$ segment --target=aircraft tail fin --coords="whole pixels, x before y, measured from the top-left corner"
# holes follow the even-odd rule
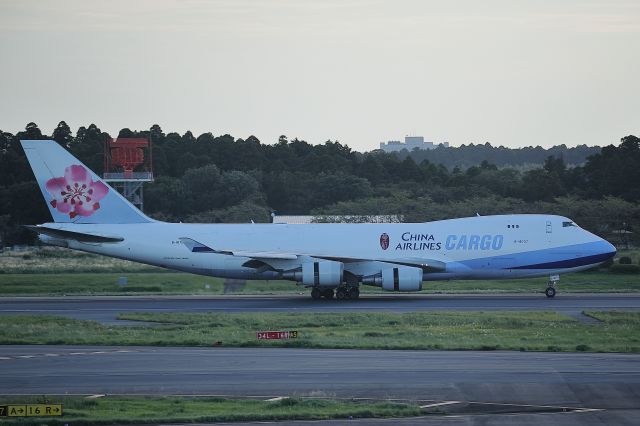
[[[106,224],[123,223],[140,223],[152,221],[115,190],[61,146],[53,140],[22,140],[21,144],[23,148],[54,221],[61,223],[102,223]]]

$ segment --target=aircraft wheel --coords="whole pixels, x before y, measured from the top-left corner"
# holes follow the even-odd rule
[[[357,287],[353,287],[349,289],[349,298],[353,300],[358,299],[360,293],[358,288]]]
[[[334,298],[334,290],[332,289],[328,289],[323,291],[323,294],[322,294],[325,299],[330,300]]]
[[[553,287],[547,287],[547,290],[546,288],[545,293],[548,298],[552,298],[555,296],[556,292],[555,288]]]
[[[348,293],[343,288],[339,288],[336,292],[336,296],[337,300],[344,300],[348,297]]]
[[[314,287],[311,291],[311,295],[312,299],[317,300],[321,298],[322,297],[322,293],[318,288]]]

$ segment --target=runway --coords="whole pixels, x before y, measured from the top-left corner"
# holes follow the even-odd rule
[[[313,300],[307,295],[249,296],[146,296],[28,297],[12,297],[0,298],[0,314],[14,314],[57,315],[117,324],[116,315],[122,312],[310,312],[404,312],[431,311],[553,311],[575,316],[586,310],[640,310],[640,294],[575,294],[560,294],[553,299],[548,299],[543,294],[509,295],[364,295],[358,301]]]
[[[0,394],[192,394],[269,398],[277,396],[304,395],[341,398],[362,398],[411,400],[453,414],[445,422],[455,424],[574,424],[633,424],[640,415],[640,354],[618,354],[505,352],[389,351],[290,349],[280,348],[201,348],[42,346],[0,346]],[[0,315],[59,315],[114,324],[130,324],[116,319],[119,312],[374,312],[454,311],[555,311],[574,316],[585,310],[640,310],[640,294],[560,294],[553,300],[540,295],[512,295],[366,295],[357,301],[313,301],[307,295],[283,296],[198,296],[24,297],[0,299]],[[446,418],[432,417],[421,421],[437,425]],[[388,424],[413,424],[390,420]]]
[[[504,412],[560,412],[564,409],[587,409],[599,418],[603,415],[599,410],[623,413],[623,417],[637,414],[640,403],[640,356],[631,354],[546,353],[494,352],[325,350],[268,348],[197,348],[46,346],[0,346],[0,394],[192,394],[267,398],[292,395],[411,400],[424,405],[437,404],[454,412],[485,407]]]

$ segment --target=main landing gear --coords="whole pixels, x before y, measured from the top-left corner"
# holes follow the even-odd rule
[[[337,300],[353,300],[358,299],[360,294],[358,286],[340,286],[335,291],[335,296]],[[328,300],[333,299],[334,295],[334,289],[322,289],[318,287],[313,287],[311,291],[311,295],[312,299],[317,300],[324,298]]]
[[[545,295],[549,298],[551,298],[555,297],[556,293],[555,285],[556,287],[556,285],[559,280],[559,275],[551,275],[549,279],[548,285],[545,291]]]
[[[340,287],[336,290],[336,298],[339,300],[355,300],[359,298],[359,288],[355,286],[351,287],[344,286]]]
[[[324,297],[324,298],[328,300],[333,299],[334,295],[334,290],[332,289],[321,289],[317,287],[313,287],[311,291],[311,295],[312,299],[317,300],[318,300]]]

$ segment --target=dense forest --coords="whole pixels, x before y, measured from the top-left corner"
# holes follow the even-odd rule
[[[501,146],[495,147],[488,142],[484,144],[471,144],[458,147],[445,147],[441,145],[431,150],[415,150],[411,152],[404,150],[396,154],[402,160],[409,155],[418,164],[425,160],[437,164],[441,164],[450,169],[457,167],[465,169],[480,164],[483,160],[500,168],[513,167],[523,170],[538,167],[549,157],[561,158],[569,166],[576,166],[583,165],[589,156],[599,153],[602,148],[595,146],[579,145],[575,147],[568,147],[564,145],[558,145],[546,149],[540,146],[514,149]]]
[[[629,235],[637,244],[640,231],[640,139],[635,136],[624,136],[618,146],[569,148],[561,146],[546,150],[540,147],[519,149],[495,148],[488,144],[389,154],[378,151],[359,153],[338,142],[332,141],[316,145],[283,136],[275,144],[262,144],[257,138],[235,139],[229,135],[164,133],[157,124],[147,131],[120,130],[118,137],[148,137],[152,142],[155,182],[145,187],[145,213],[160,220],[191,222],[269,222],[272,210],[282,214],[352,214],[400,214],[404,221],[425,221],[479,214],[536,213],[562,214],[570,217],[583,227],[619,243],[622,235]],[[44,135],[35,123],[29,123],[24,130],[15,134],[0,131],[0,235],[6,245],[32,241],[34,237],[19,225],[47,222],[50,217],[19,143],[20,139],[54,139],[96,172],[103,172],[104,142],[111,136],[94,125],[79,128],[75,135],[65,122],[60,122],[51,135]]]

